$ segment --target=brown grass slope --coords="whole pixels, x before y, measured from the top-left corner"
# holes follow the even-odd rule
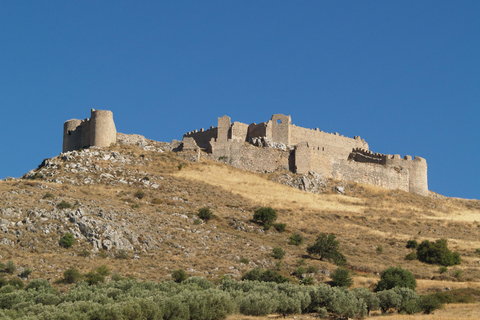
[[[333,193],[311,194],[271,181],[273,174],[250,173],[207,160],[196,163],[186,161],[181,154],[143,150],[132,146],[116,145],[108,149],[92,149],[75,152],[52,159],[28,176],[36,179],[16,179],[0,182],[0,218],[9,225],[0,237],[0,261],[13,260],[19,267],[33,267],[33,276],[59,280],[67,268],[77,268],[83,273],[105,264],[114,272],[143,279],[158,280],[168,278],[173,269],[183,268],[191,275],[205,276],[215,280],[227,275],[238,277],[255,266],[278,269],[284,276],[290,276],[301,259],[320,270],[335,270],[333,263],[306,257],[306,248],[320,232],[335,234],[347,259],[349,268],[357,272],[356,285],[373,286],[380,271],[390,266],[401,266],[412,271],[421,282],[419,292],[467,286],[478,287],[480,256],[475,251],[480,245],[480,201],[448,198],[436,195],[422,197],[400,191],[391,191],[369,186],[346,184],[346,196]],[[134,248],[125,259],[120,259],[116,249],[93,251],[91,241],[80,235],[71,249],[60,248],[58,241],[65,232],[76,231],[67,215],[80,208],[99,224],[129,235]],[[438,267],[404,259],[409,250],[404,247],[407,240],[435,240],[441,238],[448,239],[449,247],[460,253],[463,263],[444,274],[439,274]],[[253,211],[261,206],[270,206],[277,210],[279,222],[287,223],[287,231],[281,234],[272,229],[267,232],[251,221]],[[215,217],[207,223],[197,224],[195,214],[203,206],[211,207]],[[288,245],[288,238],[293,232],[300,233],[306,238],[305,244],[298,246]],[[271,256],[272,247],[282,247],[287,253],[280,266]],[[61,200],[72,204],[74,208],[56,209]],[[330,280],[319,272],[314,275],[317,282]],[[135,197],[138,190],[143,190],[144,197]],[[240,262],[241,258],[248,258],[249,264]],[[87,257],[81,254],[86,250],[92,253]]]

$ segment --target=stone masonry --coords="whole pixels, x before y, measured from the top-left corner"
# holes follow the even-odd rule
[[[406,156],[381,154],[371,152],[367,143],[358,136],[351,138],[335,133],[326,133],[317,128],[311,129],[300,127],[292,124],[290,115],[274,114],[269,121],[257,124],[253,123],[249,125],[238,122],[232,122],[228,115],[218,118],[217,127],[192,131],[185,134],[182,142],[174,140],[171,145],[173,151],[184,151],[193,153],[198,160],[201,151],[209,153],[213,158],[242,169],[259,172],[271,172],[281,170],[286,170],[301,174],[316,173],[324,177],[353,182],[375,185],[390,189],[397,189],[421,195],[428,196],[427,162],[424,158]],[[117,141],[117,135],[112,112],[91,109],[91,119],[65,121],[64,128],[63,152],[94,146],[105,147]]]

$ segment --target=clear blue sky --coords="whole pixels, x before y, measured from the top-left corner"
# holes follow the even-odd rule
[[[217,117],[227,114],[234,120],[247,123],[268,121],[273,113],[290,114],[295,125],[351,136],[358,135],[367,140],[373,152],[426,157],[429,167],[429,189],[444,195],[480,199],[480,153],[478,124],[480,117],[480,1],[278,1],[2,1],[0,8],[0,69],[1,139],[0,178],[18,177],[36,167],[44,159],[61,153],[63,124],[68,119],[89,117],[91,108],[112,110],[118,132],[135,133],[160,141],[180,140],[186,131],[216,125]]]

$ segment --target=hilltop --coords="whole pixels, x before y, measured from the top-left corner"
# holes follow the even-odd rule
[[[260,173],[247,172],[205,158],[193,163],[191,153],[172,153],[168,144],[137,138],[133,144],[126,139],[107,148],[92,148],[66,152],[54,158],[44,160],[40,166],[20,179],[7,179],[0,183],[0,197],[2,261],[12,260],[20,267],[33,268],[32,278],[48,278],[53,282],[61,279],[66,268],[75,268],[85,273],[105,263],[114,272],[144,280],[166,280],[174,269],[184,268],[190,276],[203,276],[215,281],[226,275],[237,278],[254,267],[277,268],[280,273],[296,281],[292,274],[301,259],[316,272],[314,276],[316,282],[330,281],[327,275],[337,267],[329,262],[310,258],[306,254],[306,246],[314,241],[319,232],[334,233],[347,260],[347,267],[356,272],[356,285],[369,287],[376,283],[379,272],[388,267],[399,265],[413,272],[421,282],[420,291],[437,290],[444,287],[469,286],[478,287],[480,257],[476,251],[480,246],[480,201],[453,199],[434,194],[426,197],[402,191],[323,179],[319,193],[307,192],[276,182],[306,177],[288,172]],[[440,275],[438,266],[403,259],[411,250],[404,248],[407,240],[433,240],[447,238],[450,249],[460,252],[463,263]],[[277,211],[279,222],[286,223],[286,232],[280,233],[273,228],[267,231],[251,220],[254,210],[262,206],[270,206]],[[58,241],[68,231],[76,237],[74,247],[67,249],[58,246]],[[206,224],[196,217],[198,208],[210,207],[215,217]],[[279,267],[271,255],[273,247],[282,247],[287,253]],[[288,238],[293,233],[301,233],[307,241],[301,246],[288,245]]]

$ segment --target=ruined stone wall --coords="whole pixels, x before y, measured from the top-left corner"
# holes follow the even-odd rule
[[[302,142],[297,145],[296,146],[294,152],[294,157],[295,161],[294,168],[295,173],[301,174],[305,174],[312,170],[311,155],[311,151],[307,142]]]
[[[234,122],[231,127],[231,130],[230,135],[232,140],[243,142],[247,141],[248,131],[249,125],[239,122]]]
[[[91,109],[91,119],[79,120],[75,119],[69,120],[64,123],[63,144],[62,152],[65,152],[93,146],[104,147],[116,142],[116,129],[113,119],[113,115],[112,111]]]
[[[184,137],[191,137],[195,139],[195,141],[200,148],[209,150],[210,148],[210,141],[212,138],[216,139],[218,130],[217,127],[210,127],[210,129],[206,130],[205,131],[202,127],[200,130],[195,130],[184,134]]]
[[[272,135],[272,140],[278,143],[282,143],[286,145],[292,145],[297,144],[292,142],[291,133],[291,118],[292,117],[280,114],[276,114],[271,117]],[[301,141],[306,141],[305,139]]]
[[[289,170],[290,166],[289,165],[290,152],[272,148],[263,148],[247,145],[245,143],[231,140],[228,142],[218,142],[212,141],[212,155],[215,160],[219,160],[238,168],[245,170],[257,172],[272,172],[278,170]]]
[[[375,185],[389,189],[398,189],[408,192],[410,191],[409,182],[410,171],[406,168],[395,166],[387,166],[369,163],[362,163],[349,160],[336,160],[332,166],[332,178],[347,181],[366,184]]]
[[[272,128],[271,123],[269,126],[269,122],[263,122],[258,124],[254,123],[250,124],[248,128],[248,134],[247,141],[251,141],[249,140],[256,137],[267,137],[271,138],[272,134],[271,130]]]
[[[409,169],[409,192],[425,196],[428,195],[428,186],[427,167],[427,163],[425,159],[417,156],[412,160],[412,157],[407,155],[403,159],[398,155],[390,156],[392,155],[387,155],[386,164],[387,167],[400,168],[398,167]]]
[[[333,134],[324,132],[317,129],[310,129],[291,125],[290,129],[291,133],[291,144],[295,145],[303,141],[307,141],[311,150],[320,151],[327,155],[337,158],[343,159],[347,159],[352,150],[352,149],[359,148],[368,150],[368,144],[362,139],[360,137],[350,138],[339,135],[337,133]]]

